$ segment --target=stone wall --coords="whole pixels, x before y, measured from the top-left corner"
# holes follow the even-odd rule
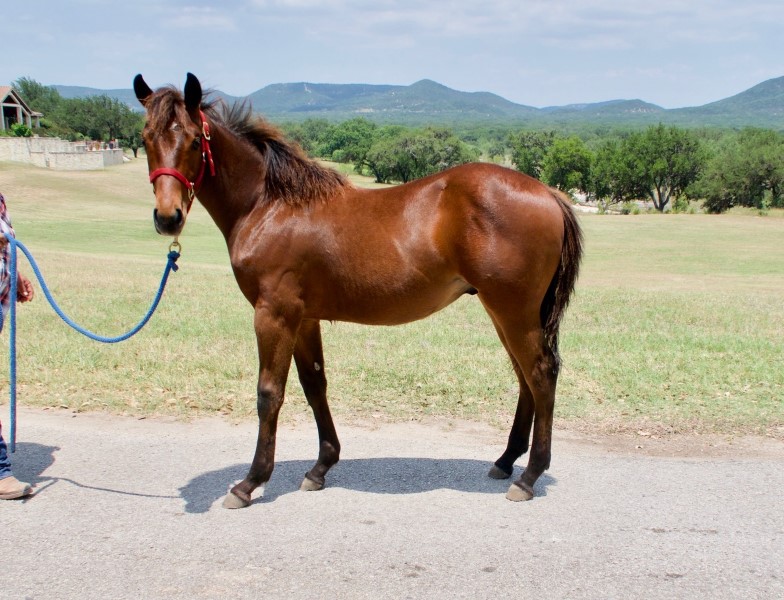
[[[110,149],[88,150],[87,144],[83,142],[70,142],[57,138],[32,137],[28,138],[14,137],[0,137],[0,161],[20,162],[57,170],[96,170],[123,163],[123,150],[118,148]]]

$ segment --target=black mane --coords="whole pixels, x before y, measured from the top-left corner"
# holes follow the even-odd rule
[[[280,201],[293,205],[302,205],[325,200],[339,192],[350,184],[344,176],[333,170],[322,166],[306,155],[298,144],[287,139],[280,129],[253,113],[251,106],[243,100],[228,106],[223,102],[218,100],[205,103],[201,107],[209,117],[221,123],[236,135],[250,142],[260,153],[265,169],[266,194],[268,199]]]

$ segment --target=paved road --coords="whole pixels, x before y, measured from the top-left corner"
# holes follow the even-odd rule
[[[27,502],[5,502],[0,505],[3,545],[1,596],[6,599],[374,598],[690,598],[784,598],[784,458],[781,443],[746,444],[741,457],[728,457],[733,448],[685,459],[640,455],[645,450],[609,451],[606,443],[561,436],[556,439],[552,469],[538,483],[534,500],[515,504],[503,499],[507,485],[484,475],[502,448],[503,436],[483,427],[462,425],[451,431],[439,426],[340,427],[344,459],[334,469],[323,492],[296,491],[317,450],[314,426],[283,427],[279,434],[278,465],[264,498],[237,512],[219,507],[228,483],[244,476],[256,435],[252,424],[232,425],[219,421],[186,423],[28,410],[20,413],[19,444],[13,459],[17,476],[36,482],[38,494]]]

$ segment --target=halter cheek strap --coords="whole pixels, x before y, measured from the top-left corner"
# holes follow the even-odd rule
[[[156,169],[150,173],[149,179],[152,184],[159,177],[165,175],[174,177],[182,183],[187,189],[190,200],[193,200],[203,180],[208,163],[211,176],[215,176],[215,168],[210,145],[210,130],[209,125],[203,112],[199,110],[202,122],[202,134],[201,138],[202,162],[198,173],[194,181],[190,181],[178,169],[164,167]]]

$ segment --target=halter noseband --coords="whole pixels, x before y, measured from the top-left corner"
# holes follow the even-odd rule
[[[173,168],[159,168],[150,173],[149,178],[151,183],[154,183],[157,178],[163,175],[173,176],[182,183],[188,191],[189,199],[192,201],[204,178],[207,163],[209,163],[210,171],[211,176],[215,176],[215,169],[210,146],[210,129],[204,113],[200,110],[199,112],[202,120],[202,134],[201,138],[202,160],[201,166],[195,180],[191,182],[179,171]]]

